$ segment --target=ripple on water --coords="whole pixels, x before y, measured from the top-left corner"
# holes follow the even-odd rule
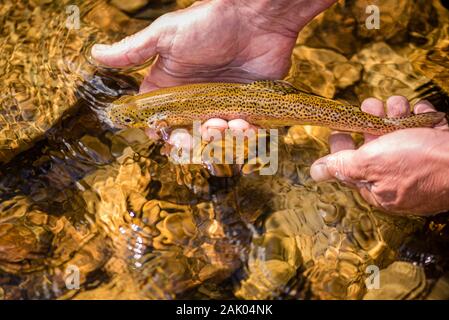
[[[136,92],[140,76],[133,70],[111,70],[92,65],[88,52],[93,42],[112,42],[148,22],[134,22],[102,1],[20,1],[0,5],[1,42],[0,77],[3,85],[0,99],[0,162],[7,160],[20,151],[28,150],[0,168],[0,298],[104,298],[237,298],[372,298],[364,283],[366,267],[373,264],[379,266],[397,297],[423,297],[428,289],[423,285],[447,271],[447,261],[440,257],[446,246],[434,251],[407,240],[417,231],[424,230],[430,225],[421,220],[390,216],[369,207],[354,191],[334,183],[314,184],[309,175],[310,163],[328,152],[326,143],[329,129],[293,127],[281,143],[279,170],[275,176],[258,176],[263,163],[242,165],[242,176],[235,167],[208,164],[211,171],[200,165],[176,166],[161,154],[161,144],[151,140],[140,130],[133,129],[114,131],[105,126],[98,115],[107,103],[119,96]],[[331,67],[335,90],[349,90],[367,79],[357,75],[349,82],[333,78],[342,73],[326,62],[330,54],[329,46],[339,52],[338,58],[348,66],[349,56],[363,43],[354,41],[351,46],[332,38],[326,50],[304,49],[300,59],[320,56],[314,65],[322,71]],[[67,4],[79,4],[82,22],[78,31],[65,28]],[[79,290],[68,290],[65,274],[74,267],[80,271]],[[446,218],[434,224],[434,236],[440,240],[438,232],[447,233]],[[440,279],[433,296],[444,296],[448,277]],[[388,49],[396,63],[410,64],[392,52]],[[377,45],[375,58],[388,45]],[[340,12],[337,18],[342,19],[346,13]],[[364,65],[363,55],[357,60]]]

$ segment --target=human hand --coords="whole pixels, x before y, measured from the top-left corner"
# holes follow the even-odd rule
[[[92,49],[92,57],[103,65],[114,67],[128,67],[142,64],[152,57],[158,55],[157,59],[152,65],[140,88],[141,93],[164,87],[170,87],[189,83],[210,82],[250,82],[256,80],[281,79],[288,71],[291,61],[291,53],[295,44],[299,30],[317,14],[331,5],[336,0],[318,0],[314,1],[304,0],[259,0],[255,1],[241,0],[211,0],[198,2],[189,8],[170,13],[162,16],[145,29],[112,45],[95,45]],[[243,120],[230,124],[213,118],[212,123],[222,129],[231,126],[241,125],[242,130],[250,125]],[[182,141],[181,138],[172,137],[172,140]],[[149,135],[155,135],[150,130]]]
[[[319,159],[311,166],[311,176],[316,181],[326,181],[335,179],[358,189],[365,200],[374,206],[393,212],[404,214],[429,215],[449,210],[449,129],[446,119],[434,128],[418,128],[401,130],[379,137],[365,134],[365,142],[359,149],[355,149],[354,142],[349,134],[343,133],[334,133],[330,138],[331,155]],[[383,103],[379,100],[373,98],[367,99],[362,103],[362,109],[366,112],[383,117],[396,117],[407,116],[410,112],[410,105],[404,97],[394,96],[387,99],[387,111],[385,115]],[[421,101],[415,105],[414,112],[419,113],[435,111],[434,107],[427,101]]]

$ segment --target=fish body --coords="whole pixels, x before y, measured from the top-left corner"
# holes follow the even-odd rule
[[[440,112],[430,112],[396,119],[378,117],[364,112],[358,107],[303,92],[284,81],[257,81],[249,84],[229,83],[213,83],[193,84],[161,89],[151,92],[134,96],[125,96],[112,103],[107,112],[110,119],[115,126],[122,127],[147,127],[155,129],[162,124],[170,127],[189,126],[196,120],[203,121],[213,118],[221,118],[226,120],[243,119],[255,125],[263,127],[276,127],[298,125],[310,125],[325,126],[335,130],[368,133],[375,135],[380,135],[400,129],[416,127],[431,127],[438,123],[444,118],[445,114]]]

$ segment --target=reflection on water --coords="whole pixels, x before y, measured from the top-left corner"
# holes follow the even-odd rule
[[[0,298],[11,299],[79,299],[232,298],[347,299],[374,298],[397,299],[448,298],[447,214],[429,220],[391,216],[371,208],[352,190],[334,183],[314,184],[308,171],[313,160],[329,152],[326,143],[329,131],[323,128],[293,127],[279,143],[279,170],[275,176],[259,176],[259,166],[244,164],[239,175],[230,165],[205,167],[198,165],[175,165],[162,154],[162,145],[147,138],[142,131],[134,129],[114,131],[104,125],[98,115],[105,104],[119,96],[136,92],[141,77],[138,72],[120,74],[97,69],[86,61],[85,48],[96,41],[111,42],[146,25],[148,21],[131,18],[115,7],[104,2],[80,1],[80,29],[67,29],[66,1],[0,1],[1,38],[0,155],[0,237]],[[293,64],[288,79],[299,86],[321,95],[343,99],[356,103],[370,94],[382,98],[398,93],[414,99],[426,96],[436,102],[440,109],[447,110],[447,81],[448,12],[435,1],[374,1],[389,14],[381,17],[387,31],[370,33],[363,29],[364,1],[344,1],[318,17],[301,33],[293,55]],[[153,17],[172,7],[167,1],[136,8],[117,5],[133,17]],[[368,266],[379,267],[384,286],[379,290],[368,290],[365,283]],[[182,0],[177,6],[188,5]]]
[[[131,21],[123,13],[101,1],[97,2],[87,1],[14,1],[2,3],[1,8],[1,49],[2,61],[0,65],[2,88],[0,99],[1,110],[0,119],[0,162],[8,161],[16,154],[27,149],[64,115],[73,110],[78,97],[85,97],[88,102],[95,106],[99,106],[107,98],[113,99],[124,93],[129,93],[128,86],[119,90],[124,81],[117,81],[113,78],[108,79],[101,74],[95,74],[95,67],[85,62],[83,51],[94,41],[113,41],[142,27],[145,23]],[[111,87],[111,83],[118,83]]]

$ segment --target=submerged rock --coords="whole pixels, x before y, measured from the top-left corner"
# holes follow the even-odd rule
[[[346,57],[351,64],[363,65],[360,81],[341,88],[337,86],[338,80],[333,83],[331,73],[317,66],[323,61],[323,57],[313,57],[313,59],[293,59],[291,74],[296,74],[296,79],[289,77],[299,87],[308,91],[318,91],[325,96],[334,93],[334,97],[345,100],[353,104],[360,104],[363,99],[372,96],[383,100],[392,95],[403,95],[414,102],[421,99],[428,99],[435,103],[444,105],[440,110],[447,108],[447,99],[435,89],[434,83],[447,92],[446,80],[447,72],[444,68],[444,35],[449,15],[438,0],[398,1],[377,0],[375,1],[340,1],[314,19],[300,32],[297,42],[298,50],[304,47],[329,50],[331,52],[322,52],[330,57],[340,54]],[[367,19],[378,9],[379,11],[379,29],[366,27]],[[347,68],[343,68],[337,77],[344,76]],[[442,40],[436,45],[438,37]],[[301,76],[303,71],[307,76]]]
[[[337,89],[344,89],[354,84],[361,79],[361,75],[362,65],[355,61],[350,61],[342,55],[327,49],[317,49],[304,46],[297,46],[293,52],[293,60],[292,67],[289,74],[286,79],[295,85],[299,88],[312,92],[318,95],[330,98],[334,97]]]
[[[410,53],[409,58],[411,61],[414,68],[419,72],[431,80],[441,88],[449,96],[449,25],[446,24],[443,28],[437,30],[431,34],[427,44],[423,47],[417,48]]]
[[[276,174],[269,176],[258,175],[267,164],[260,158],[254,158],[245,150],[243,164],[174,164],[162,151],[161,144],[148,139],[142,130],[129,129],[116,132],[106,131],[92,114],[82,109],[78,116],[64,120],[61,131],[48,133],[48,140],[10,163],[0,175],[0,298],[122,299],[227,298],[260,299],[294,298],[333,299],[431,299],[447,297],[447,275],[437,274],[434,281],[424,274],[425,266],[415,265],[413,247],[408,262],[398,260],[401,246],[425,225],[423,219],[393,216],[370,207],[355,191],[336,183],[314,183],[309,174],[310,166],[316,159],[329,153],[328,143],[330,129],[296,125],[275,145],[279,151],[279,165]],[[380,99],[392,94],[403,94],[410,98],[418,87],[432,79],[444,79],[445,30],[436,31],[423,18],[413,19],[402,17],[397,25],[393,24],[395,15],[409,10],[408,4],[397,4],[400,10],[387,14],[386,35],[364,34],[362,38],[363,4],[348,1],[340,2],[312,22],[299,37],[289,79],[300,87],[329,97],[361,99],[373,95]],[[54,109],[71,108],[77,82],[51,76],[33,81],[24,70],[37,70],[36,65],[28,61],[4,77],[7,88],[36,98]],[[57,120],[43,117],[32,118],[36,107],[18,93],[19,103],[8,104],[0,101],[19,109],[0,109],[0,119],[19,113],[25,125],[40,124],[35,139]],[[120,13],[117,19],[94,9],[86,16],[107,31],[118,32],[129,20]],[[102,39],[96,28],[88,23],[80,29],[81,40],[66,44],[76,66],[76,57],[91,34]],[[5,49],[34,50],[38,47],[18,47],[23,31],[19,24],[7,22],[5,30],[12,31]],[[68,290],[65,283],[68,266],[76,266],[81,270],[80,290]],[[366,282],[370,265],[380,268],[380,290],[367,289]],[[20,11],[37,19],[33,25],[42,26],[48,17],[40,12],[54,7]],[[420,31],[414,35],[413,46],[396,42],[402,35]],[[418,41],[427,34],[436,48],[435,52]],[[58,90],[50,92],[52,85],[68,83],[64,97]],[[432,12],[432,5],[417,1],[423,12]],[[39,30],[30,28],[26,37],[36,38]],[[2,5],[1,19],[14,8]],[[223,147],[222,140],[202,144]],[[179,6],[188,6],[192,1],[178,1]],[[1,60],[0,70],[10,62]],[[104,40],[115,40],[106,34]],[[381,40],[369,44],[368,39]],[[43,125],[35,119],[48,121]],[[376,1],[381,7],[387,2]]]
[[[141,28],[143,23],[133,22],[120,11],[102,1],[94,3],[82,1],[47,1],[42,3],[26,0],[3,3],[0,10],[2,28],[0,32],[2,58],[0,62],[0,77],[2,84],[0,95],[0,163],[6,163],[19,153],[30,148],[38,140],[69,111],[76,107],[77,96],[87,94],[76,89],[80,86],[85,86],[84,90],[93,90],[84,82],[99,81],[94,76],[95,68],[86,61],[84,52],[94,41],[109,43]],[[95,90],[96,94],[100,94],[102,90]]]
[[[363,82],[354,89],[360,100],[370,97],[375,97],[379,99],[384,100],[393,95],[401,95],[406,97],[412,101],[416,96],[416,89],[428,83],[429,79],[418,73],[414,70],[410,60],[394,51],[390,46],[383,42],[379,42],[371,44],[352,57],[351,61],[359,63],[364,67]]]
[[[218,208],[197,185],[205,171],[196,172],[198,176],[194,179],[188,178],[190,173],[195,173],[195,168],[179,170],[181,166],[172,164],[165,158],[155,156],[159,150],[154,142],[148,139],[141,130],[124,130],[120,135],[126,140],[117,162],[107,166],[85,177],[80,183],[85,187],[80,193],[86,204],[88,210],[104,235],[112,239],[116,259],[123,261],[129,278],[147,298],[174,298],[204,283],[219,283],[229,277],[241,264],[240,256],[248,239],[248,232],[241,232],[230,237],[230,233],[239,228],[243,231],[244,225],[239,217],[232,211],[221,215]]]
[[[89,275],[101,268],[108,258],[107,251],[101,248],[104,241],[91,226],[74,225],[65,217],[56,217],[38,209],[27,197],[19,196],[4,202],[0,205],[0,273],[4,274],[0,281],[5,299],[18,299],[22,298],[35,299],[49,299],[58,297],[70,291],[66,284],[67,268],[76,268],[79,275],[77,281],[81,289],[85,285]],[[4,277],[5,273],[10,277]]]
[[[111,4],[115,6],[119,9],[129,13],[131,13],[135,12],[144,7],[151,1],[149,0],[128,0],[124,1],[120,0],[111,0]]]
[[[354,191],[335,183],[315,183],[310,179],[309,168],[314,159],[325,154],[321,139],[330,133],[326,129],[306,130],[302,127],[291,127],[286,141],[292,144],[280,148],[289,150],[280,156],[280,171],[273,177],[251,176],[242,181],[241,196],[258,189],[269,200],[268,205],[271,213],[263,223],[263,233],[253,237],[247,269],[247,277],[241,282],[236,294],[239,298],[250,299],[268,299],[284,294],[289,294],[288,283],[300,279],[306,283],[305,294],[317,299],[361,299],[366,292],[365,279],[370,275],[365,272],[368,266],[375,265],[381,268],[393,262],[400,246],[410,235],[422,225],[422,220],[410,218],[398,217],[374,210]],[[295,145],[295,140],[302,143]]]

